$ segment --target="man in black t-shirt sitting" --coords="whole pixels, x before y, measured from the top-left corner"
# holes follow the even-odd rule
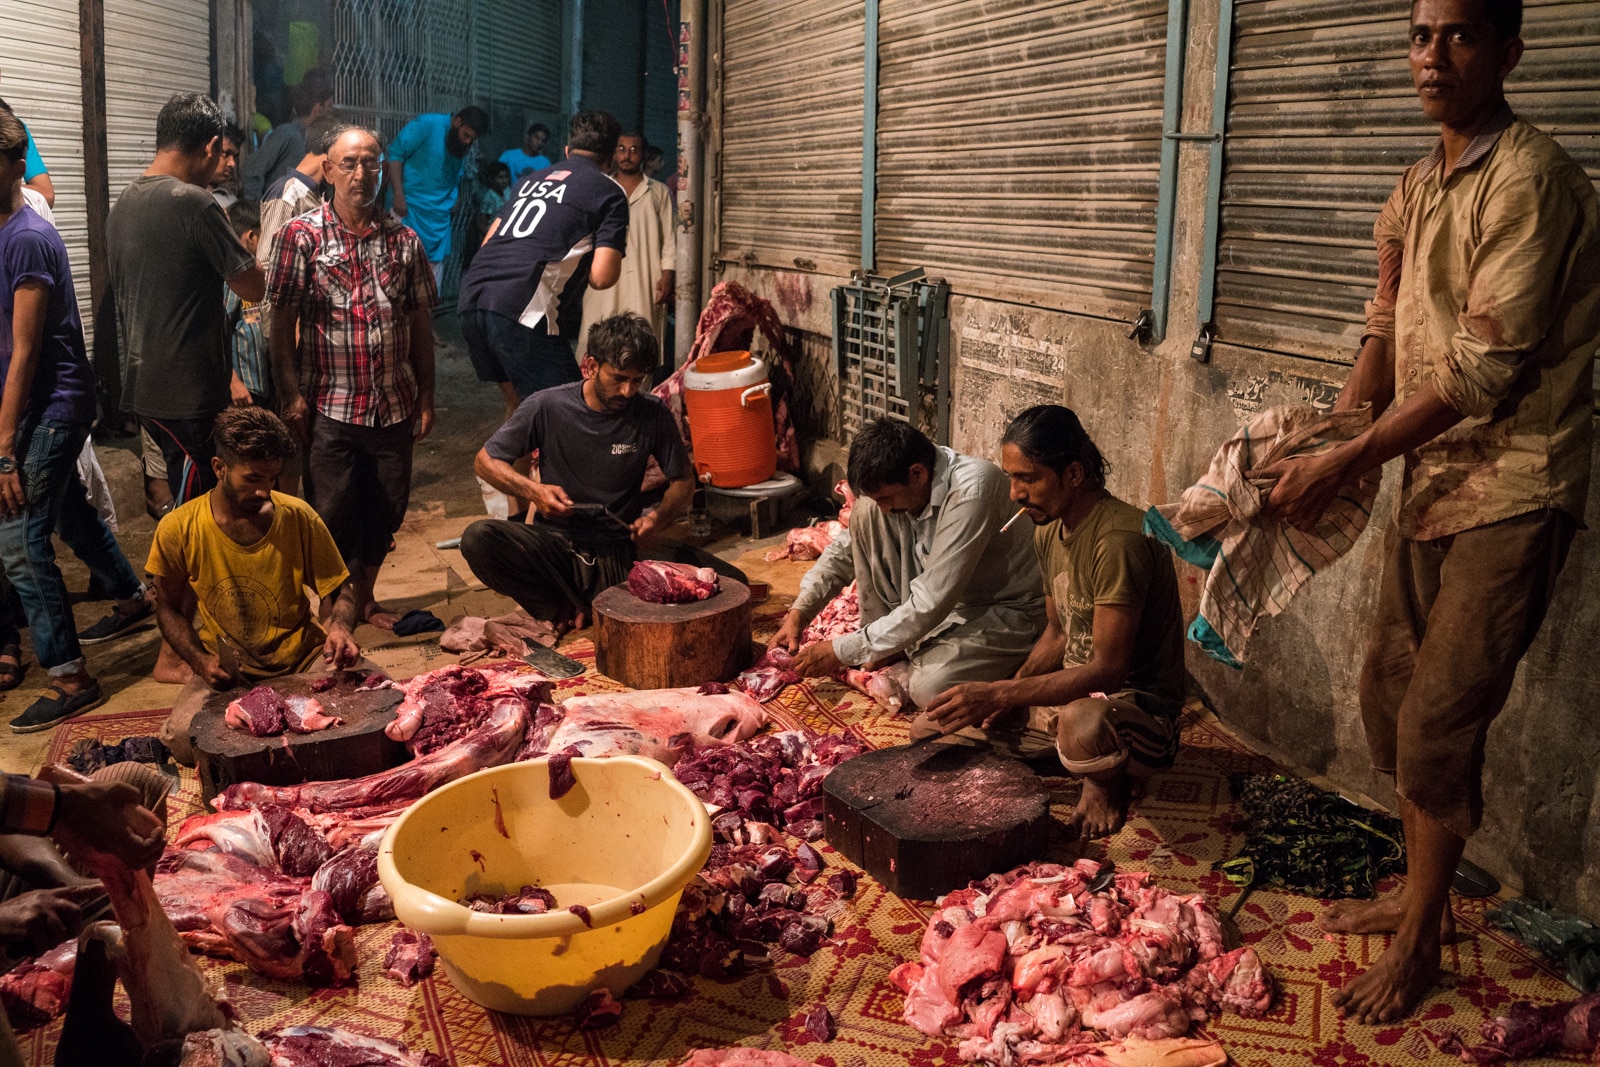
[[[475,575],[491,589],[514,599],[529,614],[564,628],[585,626],[594,595],[624,579],[633,562],[639,558],[691,563],[744,582],[746,575],[717,558],[681,543],[658,541],[657,535],[687,511],[693,491],[693,471],[673,417],[662,403],[642,388],[657,366],[659,348],[650,322],[631,312],[602,320],[592,327],[581,368],[583,381],[541,390],[525,399],[475,456],[476,475],[501,491],[530,501],[529,521],[480,520],[466,528],[459,548]],[[650,458],[655,459],[669,483],[657,508],[645,512],[641,484]],[[515,471],[513,463],[538,451],[539,482]]]

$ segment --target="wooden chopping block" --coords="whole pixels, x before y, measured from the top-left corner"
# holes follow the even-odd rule
[[[926,901],[986,876],[1042,857],[1049,844],[1052,824],[1048,792],[1036,774],[1020,762],[977,744],[942,741],[920,746],[902,746],[866,753],[835,766],[823,783],[826,840],[899,897]]]
[[[360,777],[395,767],[409,758],[404,744],[390,739],[383,732],[404,696],[396,689],[355,692],[368,675],[364,671],[338,671],[334,689],[314,694],[310,685],[323,674],[288,675],[256,683],[268,685],[284,696],[313,695],[328,714],[344,719],[344,724],[308,734],[286,732],[280,736],[259,737],[226,726],[224,713],[229,702],[246,693],[253,685],[211,694],[191,724],[191,735],[204,802],[231,785],[242,782],[282,785]]]
[[[596,664],[600,672],[630,687],[642,690],[698,686],[713,681],[729,681],[752,662],[752,616],[748,586],[724,576],[719,579],[719,592],[706,600],[679,604],[655,604],[638,599],[622,583],[605,590],[594,599]]]

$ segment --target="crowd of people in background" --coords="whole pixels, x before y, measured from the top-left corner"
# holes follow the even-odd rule
[[[501,389],[510,426],[542,419],[525,401],[552,386],[590,384],[551,411],[678,431],[657,412],[639,409],[642,380],[658,366],[676,274],[671,191],[650,174],[662,155],[603,111],[578,112],[558,152],[544,123],[529,124],[519,145],[479,165],[471,148],[488,132],[489,116],[478,106],[414,117],[391,140],[335,114],[332,81],[313,69],[289,93],[289,118],[256,142],[202,93],[176,93],[157,116],[154,158],[117,196],[106,222],[107,262],[121,374],[119,411],[139,433],[147,510],[160,523],[144,581],[117,544],[110,510],[97,510],[85,485],[99,478],[89,437],[100,406],[65,248],[50,213],[55,191],[27,128],[0,103],[0,286],[7,316],[38,323],[39,343],[10,354],[0,418],[0,551],[51,689],[10,723],[16,732],[46,729],[106,699],[87,671],[81,645],[114,639],[154,616],[164,636],[154,676],[187,685],[185,707],[214,688],[291,669],[361,622],[389,629],[398,618],[378,601],[374,584],[409,504],[413,447],[434,425],[434,311],[463,208],[472,225],[459,256],[461,327],[477,377]],[[49,542],[55,534],[90,568],[98,593],[113,603],[103,619],[76,633],[66,587]],[[528,456],[540,434],[525,431],[522,453],[490,472],[505,515],[564,517],[529,489]],[[654,531],[637,502],[638,463],[679,453],[659,440],[626,456],[629,555]],[[0,690],[17,686],[25,670],[10,596],[0,596]],[[277,578],[199,581],[195,552],[216,559],[244,553]],[[285,550],[275,515],[336,561]],[[546,553],[557,569],[571,566],[573,531],[556,526]],[[614,351],[586,361],[580,339],[607,322]],[[302,601],[308,586],[339,613],[314,619]],[[486,573],[503,574],[508,561],[478,556]],[[259,421],[242,428],[222,415],[243,410]],[[340,663],[360,654],[353,644],[328,653]]]

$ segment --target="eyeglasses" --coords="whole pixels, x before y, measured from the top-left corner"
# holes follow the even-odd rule
[[[346,159],[336,161],[335,166],[342,172],[348,174],[353,173],[359,168],[367,172],[377,172],[381,167],[381,160],[364,160]]]

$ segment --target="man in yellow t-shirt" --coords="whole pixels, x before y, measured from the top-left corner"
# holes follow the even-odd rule
[[[157,617],[164,638],[193,671],[160,734],[180,762],[194,763],[188,727],[210,692],[313,669],[319,658],[336,670],[356,665],[361,653],[352,635],[356,608],[350,576],[327,528],[308,503],[272,490],[286,460],[294,453],[294,440],[278,416],[258,407],[236,407],[219,414],[214,428],[216,488],[162,518],[146,565],[156,591]],[[308,590],[320,597],[320,612],[312,612]]]

